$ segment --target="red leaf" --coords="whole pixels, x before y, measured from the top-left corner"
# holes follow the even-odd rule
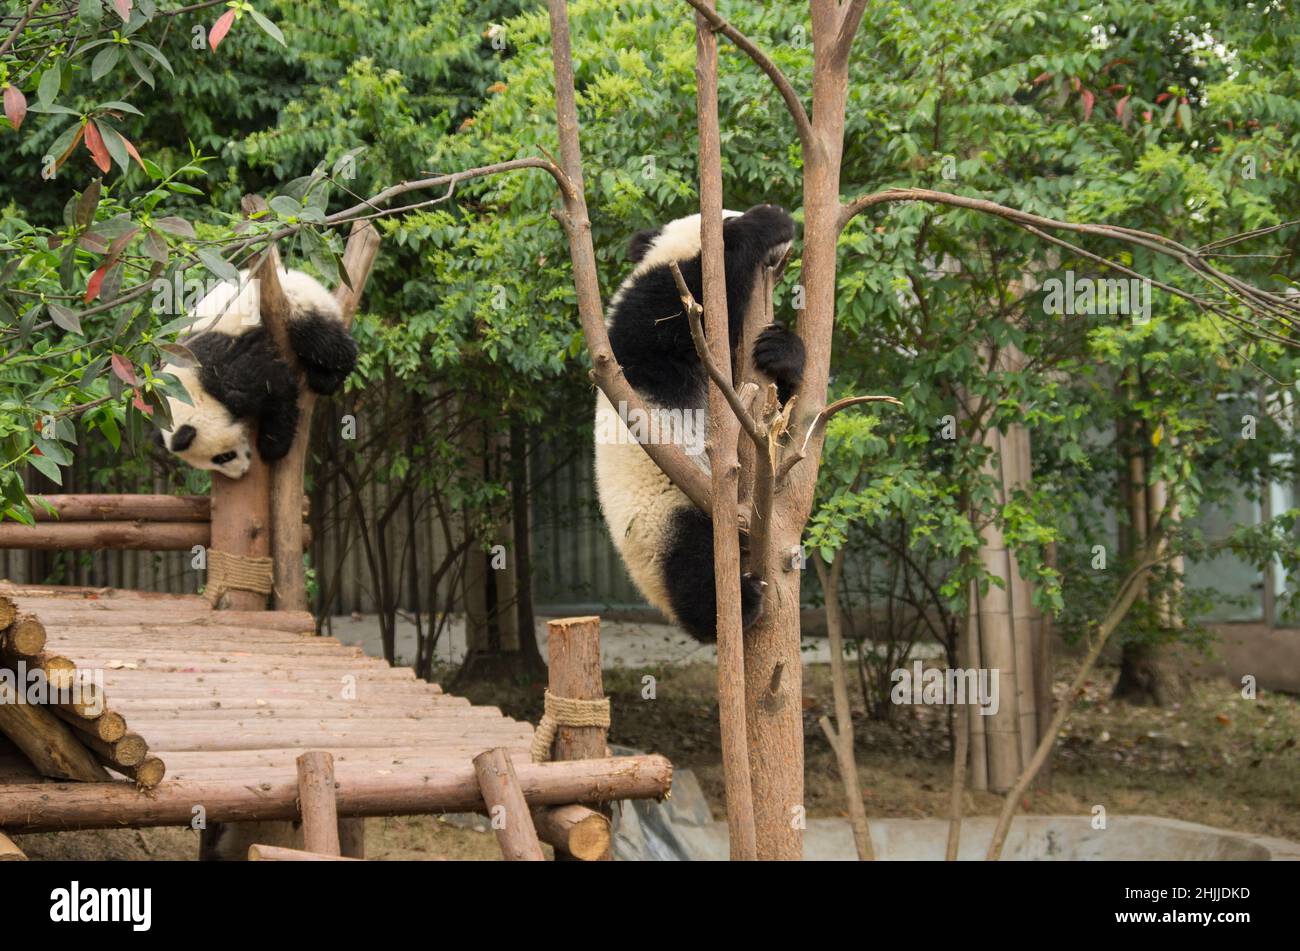
[[[1152,111],[1148,110],[1143,112],[1144,121],[1148,123],[1152,121],[1152,115],[1153,117]]]
[[[1171,97],[1171,94],[1167,92],[1162,92],[1156,96],[1155,103],[1159,105]]]
[[[107,264],[97,269],[90,277],[84,297],[84,302],[88,303],[98,297],[107,269]]]
[[[144,402],[140,396],[138,390],[133,390],[133,405],[140,411],[146,415],[151,416],[153,412],[153,408]]]
[[[126,149],[129,155],[135,160],[142,170],[144,170],[143,162],[138,152],[135,147],[125,136],[121,136]]]
[[[1051,78],[1053,74],[1050,72],[1043,72],[1032,81],[1035,86],[1039,85]]]
[[[235,19],[236,11],[233,8],[222,15],[216,22],[209,32],[209,41],[212,52],[216,52],[218,46],[228,33]]]
[[[129,21],[133,0],[114,0],[114,6],[117,12],[124,22]]]
[[[1075,92],[1079,91],[1081,87],[1081,83],[1079,78],[1076,76],[1071,78],[1071,85]]]
[[[134,385],[135,381],[135,377],[132,365],[127,358],[119,354],[113,354],[111,358],[111,367],[114,374],[125,383]]]
[[[1081,94],[1084,106],[1084,121],[1087,122],[1089,120],[1095,104],[1095,97],[1094,93],[1087,89],[1083,89]]]
[[[3,92],[3,102],[5,115],[15,130],[21,126],[27,112],[27,101],[24,94],[15,85],[7,84]]]
[[[95,163],[104,173],[109,173],[111,166],[111,159],[100,132],[94,120],[89,120],[84,127],[84,136],[85,144]]]
[[[1130,118],[1127,107],[1131,95],[1126,95],[1116,102],[1116,117],[1126,129]]]

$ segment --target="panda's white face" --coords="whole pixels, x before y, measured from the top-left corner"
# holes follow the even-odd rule
[[[205,392],[198,383],[195,369],[174,367],[170,369],[193,399],[193,405],[168,396],[168,403],[172,418],[172,428],[160,431],[164,446],[192,467],[215,471],[231,479],[240,479],[251,467],[252,449],[247,425],[231,416],[225,406]]]

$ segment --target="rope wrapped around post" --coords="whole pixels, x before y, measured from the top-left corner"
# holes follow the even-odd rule
[[[274,587],[273,559],[269,557],[247,556],[216,550],[208,550],[207,555],[207,578],[204,595],[211,605],[216,606],[224,594],[232,590],[241,590],[269,596]]]
[[[585,700],[556,696],[547,689],[544,695],[544,713],[535,731],[531,749],[531,759],[535,762],[546,762],[552,758],[552,747],[559,727],[596,727],[607,731],[611,723],[610,699]]]

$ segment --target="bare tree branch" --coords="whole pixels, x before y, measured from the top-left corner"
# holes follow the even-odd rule
[[[712,356],[702,325],[703,308],[695,299],[685,281],[676,261],[670,263],[670,270],[677,285],[696,351],[705,367],[710,378],[723,394],[744,431],[757,445],[766,446],[766,438],[748,412],[745,401],[734,388],[728,374],[724,374]]]
[[[766,74],[777,89],[794,121],[803,148],[806,153],[812,147],[812,126],[807,112],[797,92],[780,68],[752,41],[721,16],[704,0],[686,0],[716,31],[721,33],[743,52]]]
[[[925,189],[889,189],[859,197],[841,206],[839,220],[840,230],[866,208],[885,203],[919,201],[964,208],[1004,218],[1027,230],[1038,229],[1064,230],[1123,242],[1141,247],[1177,261],[1204,281],[1259,316],[1274,321],[1290,332],[1300,332],[1300,301],[1264,290],[1223,272],[1202,257],[1199,252],[1163,235],[1117,226],[1061,221],[1021,211],[988,200]],[[1218,303],[1183,292],[1173,291],[1241,326],[1252,328],[1251,332],[1268,336],[1276,342],[1296,346],[1295,342],[1267,328],[1226,312]]]
[[[800,448],[787,456],[782,462],[777,472],[778,482],[786,476],[796,463],[805,458],[810,441],[823,430],[829,419],[836,413],[850,406],[876,402],[885,402],[903,407],[903,403],[894,397],[881,395],[864,395],[843,398],[825,407],[815,418],[809,426]]]

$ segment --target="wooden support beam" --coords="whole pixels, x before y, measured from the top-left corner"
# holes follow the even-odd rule
[[[504,749],[496,748],[481,753],[472,760],[489,818],[504,857],[507,861],[545,861],[528,806],[509,758]]]
[[[128,783],[72,783],[6,787],[0,797],[0,826],[10,834],[130,826],[189,826],[196,803],[204,806],[209,823],[293,819],[299,817],[297,776],[288,775],[251,786],[245,779],[204,782],[165,781],[145,796]],[[672,764],[663,756],[649,755],[554,763],[516,764],[515,772],[525,799],[530,806],[564,805],[579,801],[645,798],[662,799],[670,793]],[[426,770],[404,771],[396,765],[389,775],[356,777],[342,774],[337,779],[338,812],[346,816],[384,816],[486,811],[474,767],[467,765]]]
[[[34,518],[39,522],[107,521],[206,522],[210,520],[210,500],[208,496],[189,495],[179,496],[156,494],[64,494],[58,495],[32,496],[31,507]],[[47,505],[53,509],[53,514],[46,509]]]
[[[341,852],[335,791],[333,757],[329,752],[312,750],[297,758],[300,807],[302,816],[305,849],[309,852],[337,857]]]
[[[324,854],[315,852],[261,844],[254,844],[249,847],[248,856],[248,861],[359,861],[359,859],[345,857],[335,854]]]
[[[211,537],[210,526],[204,522],[86,521],[43,521],[31,526],[13,522],[0,522],[0,549],[53,550],[189,550],[196,545],[208,546]]]
[[[99,782],[110,778],[70,729],[44,707],[19,702],[13,688],[6,683],[0,682],[0,731],[17,745],[41,774],[52,778],[76,780],[82,782]]]
[[[583,861],[595,861],[604,859],[610,851],[612,838],[611,823],[607,817],[585,806],[573,804],[563,806],[539,808],[533,812],[533,821],[539,838],[561,853]]]
[[[14,842],[0,831],[0,862],[11,861],[26,861],[27,857]]]

